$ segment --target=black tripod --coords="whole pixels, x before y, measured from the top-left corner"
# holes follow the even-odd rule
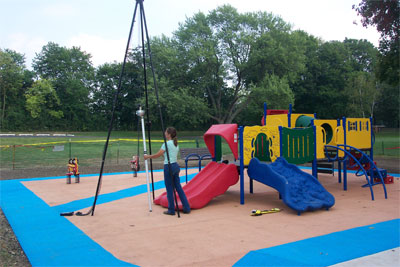
[[[145,39],[146,36],[147,47],[151,70],[154,83],[154,86],[159,114],[166,152],[170,177],[172,177],[172,173],[167,141],[165,135],[165,130],[162,111],[159,101],[158,89],[156,81],[156,77],[152,61],[152,56],[150,47],[150,43],[147,26],[143,3],[144,0],[136,0],[136,3],[132,20],[127,44],[118,84],[117,90],[114,96],[112,114],[110,121],[106,142],[104,147],[100,171],[94,201],[92,207],[86,213],[78,212],[75,213],[78,216],[94,215],[96,204],[101,187],[104,167],[109,141],[115,118],[115,111],[118,103],[118,99],[121,89],[122,81],[124,76],[127,59],[135,20],[138,8],[139,8],[140,17],[141,37],[143,62],[144,80],[147,119],[149,146],[149,151],[151,155],[151,148],[150,127],[151,125],[149,117],[148,93],[147,84],[146,58]],[[174,200],[177,211],[178,217],[180,217],[180,215],[175,188],[174,180],[172,180]],[[153,196],[154,200],[154,186],[152,160],[150,160],[151,175]],[[66,213],[61,213],[62,216],[72,216],[75,212],[68,212]],[[143,154],[147,154],[146,150]]]

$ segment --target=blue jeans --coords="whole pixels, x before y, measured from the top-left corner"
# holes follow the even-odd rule
[[[171,163],[171,170],[172,178],[170,175],[168,164],[164,164],[164,180],[166,188],[167,193],[168,205],[168,212],[174,214],[175,212],[174,200],[173,189],[173,185],[174,185],[177,192],[182,203],[184,212],[190,212],[190,206],[186,196],[181,186],[179,177],[180,167],[177,163]]]

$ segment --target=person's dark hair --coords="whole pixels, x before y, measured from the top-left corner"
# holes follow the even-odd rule
[[[174,142],[174,145],[177,146],[178,146],[177,132],[175,128],[173,127],[168,127],[166,130],[166,131],[171,137]]]

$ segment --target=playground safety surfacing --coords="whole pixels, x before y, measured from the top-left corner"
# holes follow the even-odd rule
[[[382,186],[374,186],[375,200],[371,200],[369,188],[361,188],[366,179],[348,174],[348,191],[343,191],[343,185],[337,182],[337,175],[319,174],[320,183],[336,198],[336,203],[329,211],[323,210],[302,213],[300,217],[280,200],[275,190],[259,183],[254,182],[254,194],[249,193],[247,176],[245,180],[245,204],[240,206],[239,183],[233,186],[224,194],[214,199],[202,209],[194,210],[189,214],[181,213],[181,217],[164,215],[162,206],[152,205],[152,212],[149,212],[145,175],[142,171],[137,178],[133,178],[131,173],[104,174],[100,196],[98,200],[94,216],[83,216],[61,217],[59,213],[78,210],[85,211],[91,206],[97,183],[98,175],[82,175],[80,184],[66,184],[65,177],[54,177],[0,181],[1,206],[32,266],[234,266],[327,266],[399,247],[400,211],[399,207],[400,179],[396,177],[394,183],[387,185],[388,199],[384,198]],[[156,197],[164,191],[162,171],[154,172]],[[281,208],[281,212],[257,216],[250,216],[252,209]],[[196,170],[191,168],[189,180],[195,175]]]

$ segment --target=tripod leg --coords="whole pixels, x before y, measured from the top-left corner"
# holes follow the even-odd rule
[[[114,96],[113,103],[112,113],[109,126],[108,131],[107,139],[104,147],[101,166],[97,185],[93,204],[90,210],[86,213],[78,212],[75,214],[78,216],[85,216],[90,214],[90,212],[93,217],[101,186],[104,167],[105,160],[107,152],[108,145],[110,138],[113,125],[115,118],[115,113],[118,102],[118,97],[120,93],[122,85],[122,80],[125,70],[126,63],[129,52],[130,43],[136,15],[137,9],[139,3],[136,2],[135,8],[132,20],[127,43],[123,62],[120,74],[119,79],[117,90]]]

